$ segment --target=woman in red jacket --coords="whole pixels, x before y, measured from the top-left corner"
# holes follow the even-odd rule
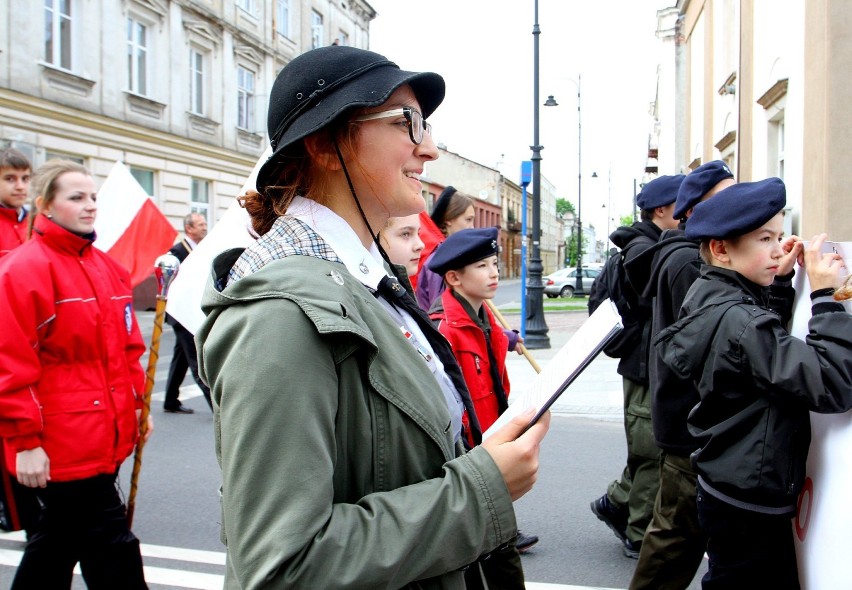
[[[70,588],[74,565],[79,562],[88,588],[146,589],[138,540],[128,529],[125,508],[115,485],[118,469],[137,443],[145,375],[139,361],[145,347],[135,319],[128,273],[109,257],[93,247],[96,197],[94,180],[84,166],[69,161],[51,160],[37,170],[32,181],[36,211],[32,239],[0,260],[0,295],[5,303],[0,309],[0,434],[6,441],[6,459],[21,484],[37,497],[43,508],[26,548],[11,588]]]

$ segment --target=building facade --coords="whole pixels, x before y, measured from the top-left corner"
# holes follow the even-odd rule
[[[848,106],[852,100],[852,81],[847,74],[852,64],[852,40],[845,26],[852,20],[852,4],[841,0],[678,0],[675,14],[669,9],[659,13],[658,37],[672,40],[669,58],[661,63],[671,84],[672,103],[660,110],[660,122],[666,133],[661,134],[660,151],[670,150],[675,171],[685,172],[708,160],[723,159],[731,166],[739,181],[750,181],[779,175],[787,185],[788,230],[807,238],[824,231],[837,241],[852,241],[852,216],[835,214],[849,208],[848,187],[852,181],[852,171],[846,161],[852,147],[852,120]]]
[[[0,121],[0,143],[16,147],[28,155],[36,167],[51,157],[71,158],[88,166],[100,184],[116,160],[122,160],[178,230],[182,230],[181,218],[190,211],[202,212],[212,226],[238,193],[267,144],[265,119],[267,95],[279,70],[295,56],[314,47],[338,43],[367,48],[370,22],[377,14],[365,0],[45,0],[37,2],[0,1]]]

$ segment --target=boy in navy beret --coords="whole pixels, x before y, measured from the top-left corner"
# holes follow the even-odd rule
[[[491,426],[508,406],[510,386],[505,360],[508,348],[508,338],[484,302],[494,297],[499,283],[498,228],[461,229],[450,235],[436,250],[428,265],[430,270],[443,277],[446,288],[430,309],[430,317],[450,343],[471,395],[475,412],[483,432]],[[518,533],[517,549],[523,553],[538,541],[538,537]]]
[[[696,382],[701,400],[688,416],[689,429],[701,446],[691,457],[698,476],[697,506],[699,522],[708,539],[709,568],[701,586],[706,590],[721,588],[800,588],[791,522],[804,480],[810,437],[810,411],[826,413],[843,412],[852,407],[852,317],[831,296],[845,270],[838,253],[821,254],[825,234],[815,236],[806,250],[797,236],[783,237],[785,186],[779,178],[735,184],[696,206],[686,226],[686,236],[701,241],[701,254],[705,264],[683,303],[680,319],[653,339],[661,359],[676,376]],[[790,335],[786,328],[792,313],[793,290],[790,285],[796,260],[806,268],[811,287],[812,313],[805,342]]]
[[[651,404],[651,420],[656,444],[661,450],[658,493],[654,505],[652,519],[645,532],[638,562],[631,581],[630,590],[655,589],[662,587],[687,588],[691,583],[706,551],[706,538],[699,524],[695,500],[697,476],[691,465],[690,456],[699,446],[698,440],[687,431],[687,413],[699,402],[699,393],[690,379],[682,380],[672,373],[660,359],[654,347],[650,347],[648,360]],[[701,165],[686,176],[678,189],[673,216],[680,221],[678,228],[664,230],[658,243],[641,254],[641,263],[650,267],[650,277],[643,295],[652,302],[651,334],[656,334],[677,321],[682,303],[689,289],[698,277],[701,265],[699,250],[700,241],[684,237],[684,227],[696,204],[707,199],[735,182],[729,167],[719,159]]]
[[[627,461],[620,477],[609,484],[606,493],[591,502],[591,511],[611,529],[622,543],[624,556],[635,559],[639,557],[643,536],[651,519],[659,482],[659,448],[655,445],[650,416],[650,397],[647,359],[650,341],[651,305],[642,295],[649,278],[647,269],[638,269],[634,263],[644,251],[656,244],[664,231],[678,226],[673,213],[678,190],[685,177],[680,175],[658,177],[645,184],[636,199],[641,219],[629,226],[618,227],[609,238],[622,251],[610,260],[593,285],[589,298],[589,311],[593,312],[603,298],[611,296],[598,286],[602,284],[601,277],[609,276],[609,264],[623,264],[621,287],[630,310],[629,316],[620,310],[625,328],[622,333],[624,337],[617,353],[607,349],[607,354],[620,358],[617,369],[623,380]]]

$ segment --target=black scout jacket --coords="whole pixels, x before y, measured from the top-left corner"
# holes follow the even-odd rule
[[[792,513],[804,480],[806,459],[810,441],[809,411],[838,414],[852,408],[852,317],[840,304],[826,303],[814,305],[805,342],[788,334],[783,317],[768,307],[771,294],[735,272],[705,265],[684,301],[681,319],[656,337],[654,343],[662,359],[678,376],[696,381],[701,401],[688,415],[689,430],[704,445],[691,456],[703,487],[715,497],[741,508],[772,514]],[[792,288],[788,288],[788,301],[792,301]]]

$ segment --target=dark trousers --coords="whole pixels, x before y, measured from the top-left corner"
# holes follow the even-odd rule
[[[523,569],[519,552],[513,543],[496,550],[474,563],[465,571],[465,581],[467,590],[520,590],[525,588]]]
[[[185,377],[187,369],[190,369],[194,380],[201,390],[212,412],[212,405],[209,388],[198,376],[197,351],[193,335],[179,323],[173,319],[169,322],[173,327],[176,339],[167,381],[164,404],[165,409],[176,409],[180,404],[179,397],[180,387]]]
[[[42,503],[43,509],[31,535],[12,585],[12,590],[67,590],[71,586],[74,567],[79,561],[83,576],[89,590],[142,590],[147,588],[144,578],[139,541],[128,528],[125,508],[116,488],[114,475],[101,475],[72,482],[49,483],[46,488],[28,488]]]
[[[620,478],[610,483],[607,490],[609,500],[617,510],[628,510],[628,518],[626,536],[632,542],[641,542],[653,514],[653,509],[659,485],[659,469],[660,451],[653,434],[650,404],[650,390],[648,386],[623,377],[624,407],[624,422],[627,445],[627,463]]]
[[[707,546],[707,540],[699,524],[696,497],[697,476],[692,468],[690,458],[664,453],[660,465],[660,484],[651,521],[646,530],[637,566],[630,584],[630,590],[683,590],[689,587],[700,565]]]
[[[709,559],[709,568],[702,581],[702,590],[752,590],[756,588],[771,588],[775,590],[800,590],[792,527],[792,514],[780,516],[764,514],[737,508],[719,500],[708,493],[699,484],[697,498],[699,521],[708,538],[707,552]]]

